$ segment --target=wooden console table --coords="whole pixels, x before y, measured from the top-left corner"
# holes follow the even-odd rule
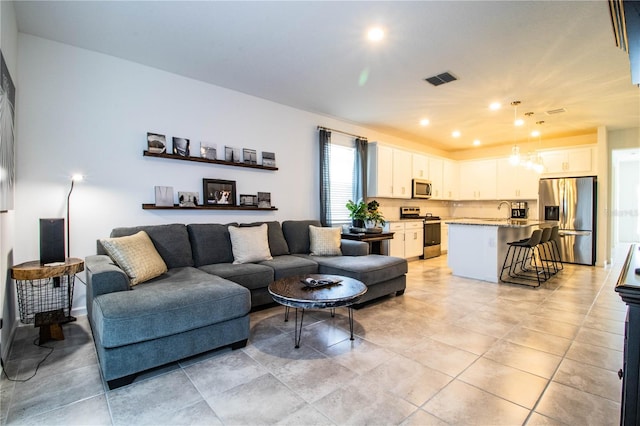
[[[382,233],[342,233],[340,237],[344,239],[353,240],[367,242],[369,245],[369,254],[383,254],[382,245],[382,241],[387,240],[393,239],[394,232],[384,232]]]

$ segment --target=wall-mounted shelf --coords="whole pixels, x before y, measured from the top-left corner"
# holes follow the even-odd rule
[[[143,156],[187,161],[231,166],[275,171],[279,169],[276,167],[272,167],[255,164],[251,164],[231,162],[222,160],[216,160],[199,157],[194,157],[192,156],[186,157],[173,154],[163,153],[155,153],[147,151],[143,151]]]
[[[215,210],[231,210],[254,211],[273,211],[278,210],[276,207],[262,208],[255,206],[211,205],[202,205],[194,207],[181,207],[176,204],[172,207],[166,206],[157,206],[154,204],[142,204],[142,209],[147,210]]]

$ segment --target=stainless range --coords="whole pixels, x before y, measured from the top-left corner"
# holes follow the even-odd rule
[[[400,219],[423,219],[424,223],[424,234],[423,255],[424,259],[436,257],[441,255],[441,218],[428,213],[424,216],[420,215],[420,207],[400,207]]]

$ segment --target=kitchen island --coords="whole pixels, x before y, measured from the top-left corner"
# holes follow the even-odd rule
[[[507,242],[521,240],[530,237],[533,230],[546,223],[544,221],[520,219],[456,219],[444,222],[449,225],[448,240],[448,265],[454,275],[457,276],[498,283],[501,271],[508,248]]]

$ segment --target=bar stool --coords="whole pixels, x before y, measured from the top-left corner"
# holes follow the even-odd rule
[[[500,276],[500,281],[508,283],[538,287],[547,279],[547,275],[543,268],[539,267],[536,258],[540,259],[539,252],[539,246],[542,235],[542,230],[538,229],[533,231],[529,239],[511,242],[507,243],[509,247],[504,261]],[[515,280],[537,281],[537,285],[528,284],[525,282]],[[504,277],[506,271],[508,271],[506,277]],[[510,260],[509,266],[506,264]]]
[[[552,229],[551,227],[547,227],[542,229],[541,239],[539,244],[540,250],[539,250],[541,266],[545,267],[546,265],[546,270],[545,274],[547,279],[556,274],[558,270],[556,265],[555,256],[553,255],[550,240]]]
[[[559,250],[560,242],[559,229],[558,225],[551,226],[551,233],[549,242],[551,246],[553,255],[556,261],[556,266],[557,270],[563,270],[563,263],[561,259],[560,251]]]

